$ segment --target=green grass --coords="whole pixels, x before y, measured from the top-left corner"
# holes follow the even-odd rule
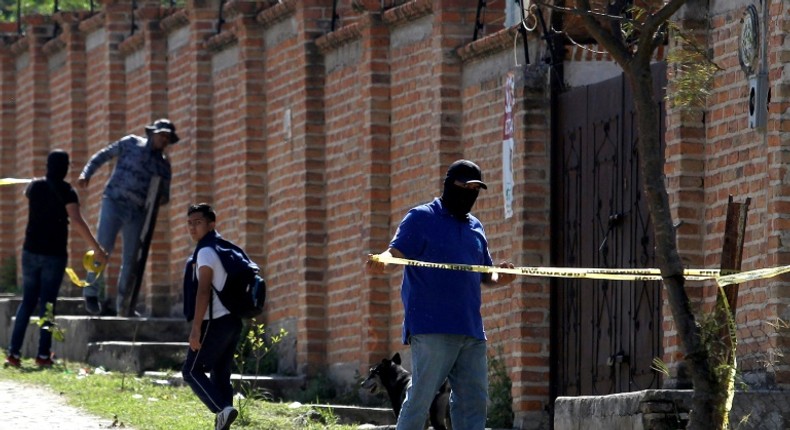
[[[138,430],[191,430],[212,428],[214,417],[188,387],[179,387],[157,383],[152,379],[120,374],[116,372],[106,373],[96,372],[91,368],[74,363],[59,364],[48,370],[40,370],[29,360],[24,360],[22,369],[6,368],[0,369],[0,379],[17,381],[49,388],[64,397],[69,404],[108,420],[117,417],[118,422]],[[316,430],[320,429],[347,430],[356,429],[357,425],[338,425],[336,418],[330,412],[313,412],[309,406],[290,408],[287,404],[248,399],[242,401],[244,406],[240,408],[240,415],[232,427],[260,430],[272,430],[295,429]]]

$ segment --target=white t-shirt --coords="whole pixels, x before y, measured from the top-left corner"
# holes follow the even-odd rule
[[[197,255],[197,261],[196,270],[205,266],[211,267],[213,271],[212,283],[215,289],[212,293],[213,318],[209,313],[212,308],[207,308],[204,318],[204,320],[215,319],[226,315],[230,313],[226,307],[221,302],[216,292],[222,290],[224,286],[227,277],[227,273],[222,264],[215,250],[210,247],[205,247],[200,249]]]

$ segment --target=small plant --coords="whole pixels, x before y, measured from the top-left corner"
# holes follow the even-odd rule
[[[253,322],[243,328],[241,339],[234,355],[236,369],[242,374],[258,376],[265,373],[273,373],[276,369],[276,361],[267,358],[274,357],[269,354],[276,345],[281,342],[288,333],[282,327],[279,332],[267,340],[266,335],[265,324]],[[238,419],[240,423],[249,423],[246,411],[251,401],[265,397],[255,392],[251,383],[240,379],[238,385],[240,395],[236,396],[239,414]]]
[[[497,351],[497,355],[491,356],[488,361],[489,383],[489,392],[490,404],[488,409],[488,413],[486,427],[495,428],[513,428],[514,414],[512,408],[512,382],[510,378],[506,367],[504,361],[500,358],[503,354],[500,346]]]
[[[38,319],[35,323],[39,328],[50,331],[52,335],[52,339],[59,342],[63,342],[65,339],[65,329],[61,328],[55,321],[53,303],[47,302],[46,305],[44,317]]]
[[[243,374],[261,375],[275,373],[277,369],[276,357],[269,353],[274,346],[282,341],[287,334],[286,330],[282,329],[268,340],[266,338],[266,332],[264,324],[254,322],[245,326],[242,332],[242,336],[234,356],[236,371]]]

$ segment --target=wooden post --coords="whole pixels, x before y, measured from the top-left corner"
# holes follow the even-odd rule
[[[155,226],[158,213],[159,204],[163,190],[161,177],[154,175],[151,180],[147,197],[145,204],[145,210],[146,218],[139,237],[135,254],[135,259],[128,278],[128,284],[124,290],[126,293],[122,309],[118,309],[118,315],[130,317],[135,316],[135,309],[142,281],[152,237]]]
[[[720,265],[720,269],[724,274],[738,272],[741,270],[742,256],[745,231],[748,209],[751,199],[748,197],[744,203],[734,203],[731,194],[729,197]],[[732,317],[734,318],[736,313],[739,287],[737,283],[723,287],[725,293]]]
[[[736,354],[737,338],[737,326],[735,320],[738,296],[738,284],[727,285],[717,290],[716,308],[714,310],[715,323],[719,324],[719,338],[721,342],[710,345],[711,356],[709,357],[711,368],[718,368],[722,365],[726,366],[726,376],[715,381],[714,398],[714,404],[723,405],[726,409],[723,416],[725,428],[729,426],[729,414],[735,392]],[[747,214],[750,198],[746,199],[745,203],[734,203],[731,195],[729,198],[720,266],[721,272],[740,272]]]

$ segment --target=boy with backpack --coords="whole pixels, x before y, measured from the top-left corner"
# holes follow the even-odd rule
[[[234,308],[232,301],[227,299],[223,302],[220,294],[240,288],[237,280],[245,270],[238,269],[239,265],[257,272],[257,268],[240,248],[221,238],[215,229],[216,215],[212,207],[204,202],[188,207],[188,233],[197,244],[192,257],[187,262],[184,279],[184,313],[188,321],[193,321],[189,341],[189,347],[182,371],[184,379],[203,403],[216,415],[215,430],[227,430],[239,413],[233,406],[233,390],[230,380],[234,354],[242,329],[242,319],[249,316],[230,311],[229,307]],[[254,280],[261,279],[253,275]],[[262,306],[262,297],[258,305]]]

